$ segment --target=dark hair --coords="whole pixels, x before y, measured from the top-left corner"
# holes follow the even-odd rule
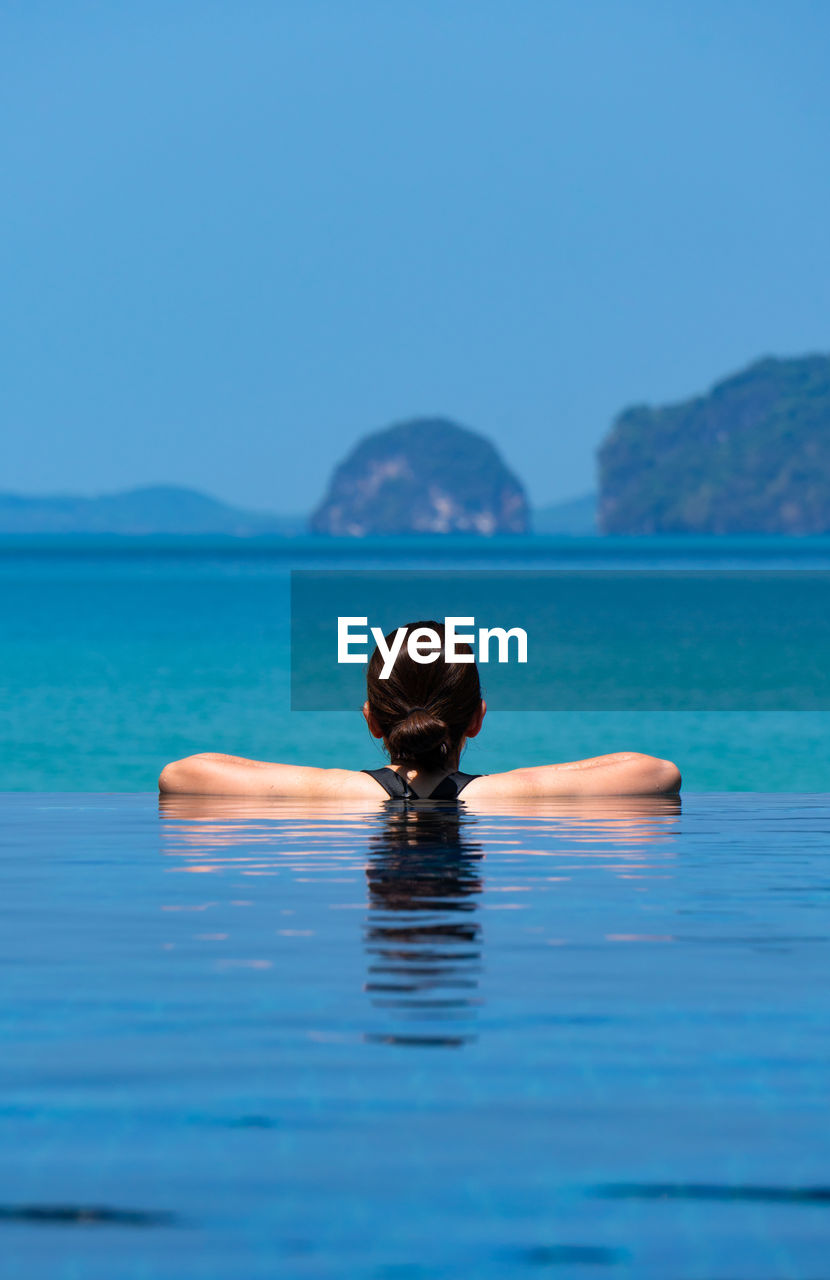
[[[377,647],[368,663],[367,692],[369,708],[380,730],[392,763],[416,765],[427,770],[457,767],[461,741],[480,707],[481,691],[476,662],[447,661],[445,654],[445,630],[443,624],[433,621],[406,623],[404,642],[387,679],[380,679],[384,660]],[[442,648],[436,660],[429,663],[417,663],[410,657],[407,644],[409,633],[419,628],[431,628],[441,640]],[[473,654],[469,645],[456,643],[456,652]],[[385,639],[389,647],[396,634],[392,631]]]

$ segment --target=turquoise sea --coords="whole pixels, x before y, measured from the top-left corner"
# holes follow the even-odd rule
[[[0,546],[0,669],[4,790],[147,792],[166,760],[205,749],[319,765],[375,766],[380,757],[359,712],[292,712],[289,707],[289,573],[292,568],[372,569],[599,569],[822,570],[830,569],[830,539],[534,539],[333,541],[318,539],[269,540],[5,539]],[[677,760],[690,791],[827,791],[830,717],[825,711],[635,711],[501,712],[492,710],[484,734],[468,747],[464,766],[475,773],[633,748]]]

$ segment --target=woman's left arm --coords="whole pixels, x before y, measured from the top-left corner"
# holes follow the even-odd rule
[[[250,796],[270,796],[334,798],[372,796],[378,787],[366,775],[349,770],[319,768],[253,760],[218,753],[200,753],[165,765],[159,778],[159,791],[164,794],[196,794]]]

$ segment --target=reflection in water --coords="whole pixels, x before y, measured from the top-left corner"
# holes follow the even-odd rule
[[[387,1010],[407,1029],[367,1035],[367,1039],[396,1044],[456,1047],[474,1038],[466,1026],[476,1009],[481,951],[481,923],[476,919],[477,899],[483,887],[478,869],[485,850],[475,838],[476,822],[455,801],[389,802],[370,837],[367,871],[369,910],[365,936],[370,965],[366,988],[375,1007]]]
[[[618,797],[500,802],[412,802],[348,803],[251,798],[175,796],[162,798],[163,847],[172,871],[213,877],[233,874],[237,879],[231,906],[253,906],[253,901],[238,902],[241,875],[250,879],[251,896],[270,902],[269,893],[253,894],[255,879],[290,876],[299,893],[290,906],[281,898],[280,916],[294,917],[300,902],[318,915],[287,921],[273,933],[238,928],[225,917],[200,918],[193,940],[214,943],[224,954],[214,962],[223,972],[230,967],[272,968],[274,937],[326,937],[318,914],[325,884],[352,884],[365,877],[369,900],[363,940],[368,959],[365,989],[373,1012],[363,1039],[383,1044],[458,1047],[475,1040],[483,943],[480,907],[483,855],[493,860],[492,910],[518,909],[547,905],[534,934],[547,946],[564,945],[562,888],[595,867],[607,881],[655,881],[670,874],[681,804],[677,797]],[[621,913],[604,937],[608,943],[672,942],[667,930],[643,931]],[[183,894],[160,909],[165,912],[205,912],[224,896],[218,884],[193,903]],[[325,898],[325,908],[363,909],[363,903]],[[504,884],[504,868],[516,860],[517,871]],[[255,935],[258,951],[249,951]]]

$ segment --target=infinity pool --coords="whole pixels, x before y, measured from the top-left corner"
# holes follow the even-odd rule
[[[660,1280],[818,1280],[830,1275],[830,797],[734,794],[655,801],[540,803],[498,812],[462,805],[367,808],[178,798],[160,805],[155,795],[10,795],[0,799],[5,831],[0,868],[3,977],[0,1076],[0,1275],[28,1280],[258,1280],[301,1277],[407,1280],[472,1277],[613,1276]]]

